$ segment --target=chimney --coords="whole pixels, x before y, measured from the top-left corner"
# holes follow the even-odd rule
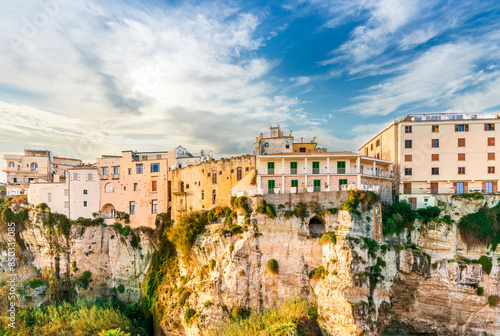
[[[301,143],[303,143],[303,137],[301,137]]]

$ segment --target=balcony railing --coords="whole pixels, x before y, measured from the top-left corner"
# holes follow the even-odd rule
[[[346,172],[346,168],[337,168],[337,174],[345,174]],[[355,171],[354,172],[355,174]]]
[[[318,168],[313,168],[312,171],[313,174],[319,174],[320,173],[320,169]]]
[[[290,174],[295,174],[293,175],[297,174],[297,168],[291,168],[290,170]]]
[[[268,174],[274,174],[274,170],[275,172],[274,168],[268,168]]]
[[[321,191],[321,186],[314,186],[313,188],[313,192],[317,192]]]

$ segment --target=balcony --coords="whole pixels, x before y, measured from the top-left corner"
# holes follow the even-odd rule
[[[290,170],[290,174],[295,175],[297,174],[297,168],[291,168]]]
[[[337,174],[345,174],[346,172],[346,168],[337,168]]]
[[[268,174],[273,175],[275,172],[274,168],[268,168]]]
[[[320,174],[320,168],[313,168],[312,171],[313,174]]]

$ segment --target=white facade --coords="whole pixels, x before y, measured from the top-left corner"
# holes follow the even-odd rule
[[[28,192],[28,202],[36,206],[41,203],[46,203],[52,212],[66,215],[70,219],[75,220],[80,217],[87,218],[93,218],[92,213],[99,211],[99,198],[100,194],[98,169],[94,168],[74,168],[67,170],[67,177],[64,182],[54,183],[47,182],[43,183],[31,183]]]

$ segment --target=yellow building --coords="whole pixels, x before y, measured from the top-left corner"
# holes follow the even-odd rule
[[[448,194],[473,192],[496,193],[499,176],[496,172],[496,156],[498,149],[496,133],[500,122],[499,114],[465,113],[434,113],[409,115],[396,121],[387,127],[360,148],[358,152],[371,157],[375,157],[394,162],[396,180],[401,198],[409,200],[415,208],[434,204],[434,199],[431,194]]]
[[[4,159],[6,163],[6,167],[3,171],[7,174],[7,195],[20,195],[27,194],[30,182],[59,182],[61,178],[65,176],[66,169],[70,168],[82,166],[82,162],[80,159],[64,158],[58,157],[53,154],[50,149],[32,146],[26,148],[23,155],[15,154],[5,154]]]
[[[212,160],[173,171],[172,176],[172,216],[174,219],[181,213],[188,210],[209,210],[217,205],[222,206],[229,206],[231,197],[232,190],[241,186],[243,190],[254,181],[255,171],[255,156],[251,155],[246,155],[217,160]]]

